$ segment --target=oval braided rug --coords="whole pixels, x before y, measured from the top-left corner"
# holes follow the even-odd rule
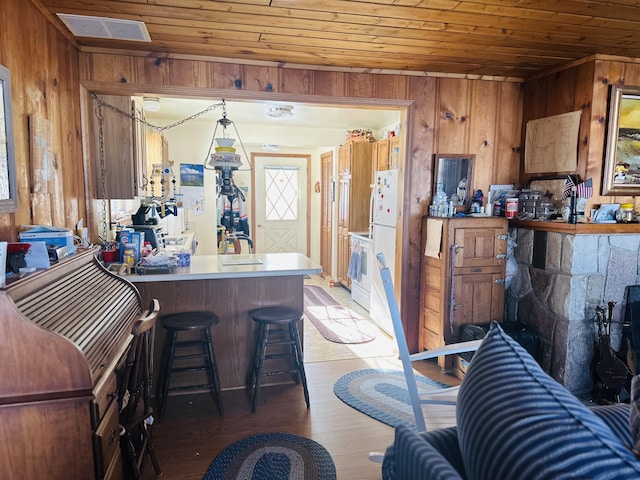
[[[348,373],[338,379],[334,385],[334,394],[346,404],[375,419],[394,427],[402,424],[411,428],[415,429],[415,421],[405,377],[402,370],[380,369],[364,369]],[[436,389],[449,387],[444,383],[416,374],[417,385],[419,394],[426,394]]]
[[[266,433],[252,436],[235,443],[228,447],[219,454],[211,464],[202,480],[336,480],[336,469],[330,454],[322,445],[305,437],[284,433]]]

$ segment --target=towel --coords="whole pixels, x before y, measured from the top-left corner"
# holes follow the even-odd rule
[[[361,272],[361,256],[359,252],[355,249],[356,248],[352,249],[347,276],[353,280],[360,282],[362,277]]]

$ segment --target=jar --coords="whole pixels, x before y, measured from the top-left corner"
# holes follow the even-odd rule
[[[620,213],[621,221],[625,223],[629,223],[634,221],[635,220],[634,215],[634,204],[630,204],[626,203],[628,204],[621,204],[620,207]]]

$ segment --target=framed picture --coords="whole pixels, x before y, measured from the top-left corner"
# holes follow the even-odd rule
[[[15,212],[18,207],[17,184],[16,180],[12,116],[11,93],[11,78],[10,71],[5,67],[0,64],[0,213],[6,213]]]
[[[625,195],[632,196],[640,194],[640,87],[632,86],[613,85],[611,89],[607,141],[605,153],[604,172],[602,184],[602,195]]]

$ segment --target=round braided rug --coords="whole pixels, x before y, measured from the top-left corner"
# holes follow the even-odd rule
[[[252,436],[235,443],[228,447],[219,454],[211,464],[202,480],[336,480],[336,469],[330,454],[322,445],[310,439],[297,435],[282,433],[266,433]]]

